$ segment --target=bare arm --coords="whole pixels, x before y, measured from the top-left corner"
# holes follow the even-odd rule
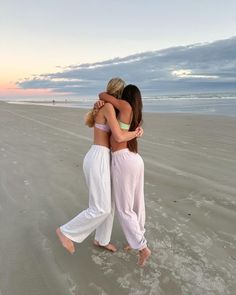
[[[142,128],[139,127],[134,131],[129,132],[121,130],[119,124],[117,120],[116,115],[114,108],[111,103],[106,103],[104,107],[105,109],[105,113],[104,113],[109,126],[110,126],[112,133],[112,134],[114,138],[118,143],[128,141],[136,137],[138,137],[142,136],[143,132]]]
[[[104,101],[107,102],[111,103],[114,107],[120,111],[120,112],[123,111],[131,110],[131,107],[127,101],[115,98],[114,96],[110,95],[107,93],[105,92],[103,92],[99,94],[99,99]]]

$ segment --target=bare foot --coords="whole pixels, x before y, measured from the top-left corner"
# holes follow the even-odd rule
[[[138,264],[139,266],[143,267],[150,256],[151,254],[151,250],[147,247],[139,251]]]
[[[59,238],[62,245],[70,254],[73,254],[75,251],[75,249],[73,241],[68,238],[61,232],[60,228],[57,228],[56,231],[56,233],[58,237]]]
[[[128,251],[132,250],[132,248],[129,244],[124,247],[124,251],[128,252]]]
[[[110,243],[104,246],[99,244],[99,242],[95,240],[94,240],[93,244],[98,247],[104,248],[112,252],[116,252],[117,250],[117,248],[115,247],[116,246]]]

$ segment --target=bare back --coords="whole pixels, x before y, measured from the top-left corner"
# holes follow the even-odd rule
[[[122,122],[126,124],[130,124],[130,123],[132,119],[132,109],[128,102],[125,101],[123,102],[127,104],[127,108],[125,108],[124,112],[123,110],[119,112],[117,119]],[[127,141],[125,142],[118,143],[114,138],[111,134],[110,140],[110,144],[112,152],[127,148]]]
[[[109,148],[110,146],[109,140],[111,132],[105,132],[95,127],[94,128],[94,144],[99,145],[105,146]],[[105,110],[103,106],[98,112],[95,119],[95,123],[103,124],[107,124],[107,122],[104,114]]]

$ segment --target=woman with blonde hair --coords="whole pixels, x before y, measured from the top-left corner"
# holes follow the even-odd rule
[[[114,203],[111,197],[110,161],[110,130],[117,142],[129,141],[134,138],[141,136],[143,132],[142,128],[138,127],[133,131],[129,132],[122,131],[116,118],[115,108],[110,103],[106,103],[102,108],[97,111],[93,124],[94,132],[94,137],[93,144],[85,156],[83,163],[83,168],[87,186],[89,190],[89,207],[76,216],[67,223],[57,228],[56,232],[62,244],[71,254],[75,252],[74,242],[80,243],[91,233],[96,230],[94,245],[103,247],[113,252],[116,252],[116,247],[110,243],[114,214]],[[124,86],[124,82],[119,78],[115,78],[110,80],[107,86],[107,91],[118,97],[123,90]]]
[[[119,99],[121,98],[123,90],[125,86],[125,82],[120,78],[112,78],[108,83],[106,88],[106,92],[116,98]],[[86,125],[91,128],[92,127],[94,127],[95,119],[95,117],[99,109],[100,108],[92,108],[85,116],[85,125]]]

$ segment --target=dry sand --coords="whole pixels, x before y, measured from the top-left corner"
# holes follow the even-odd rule
[[[146,227],[146,236],[153,254],[145,269],[136,266],[136,252],[124,253],[122,247],[126,242],[116,219],[112,239],[119,246],[119,251],[114,254],[95,248],[92,244],[92,235],[81,244],[76,244],[76,254],[70,255],[62,248],[55,234],[56,227],[66,222],[87,206],[88,200],[82,169],[83,158],[91,144],[91,131],[83,125],[84,110],[54,107],[18,105],[0,103],[0,291],[0,295],[33,295],[106,294],[110,295],[136,294],[169,295],[188,294],[211,295],[236,294],[236,118],[212,116],[174,114],[145,114],[145,135],[140,141],[140,152],[145,162],[145,191],[147,216]]]

